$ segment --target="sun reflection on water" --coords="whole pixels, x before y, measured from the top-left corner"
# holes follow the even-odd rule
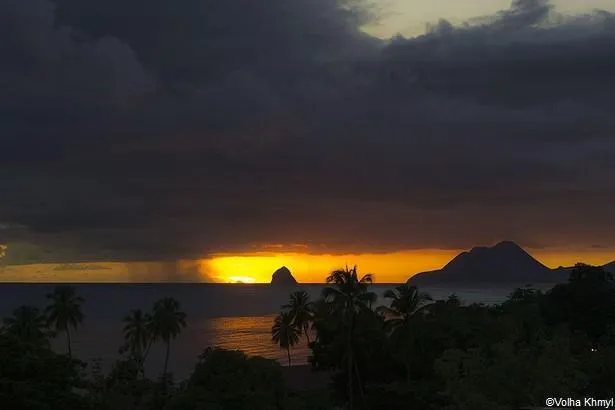
[[[287,363],[286,351],[282,349],[271,340],[271,329],[275,315],[269,315],[265,316],[227,317],[212,319],[209,324],[211,327],[210,341],[211,345],[233,350],[237,349],[242,351],[251,356],[262,356],[278,360],[283,364]],[[308,363],[307,359],[310,353],[305,337],[300,339],[299,344],[293,347],[291,351],[293,365],[306,364]]]

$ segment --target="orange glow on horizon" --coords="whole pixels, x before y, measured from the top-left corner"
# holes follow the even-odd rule
[[[255,283],[256,281],[253,277],[247,276],[229,276],[228,279],[230,283]]]
[[[596,266],[601,266],[614,261],[615,259],[615,249],[594,249],[578,251],[562,250],[553,250],[545,249],[535,250],[529,249],[528,252],[542,263],[551,268],[556,268],[562,266],[573,266],[577,263],[584,263]]]
[[[250,276],[258,283],[269,283],[274,271],[283,266],[288,267],[298,282],[309,283],[322,283],[328,274],[333,270],[348,265],[358,265],[360,273],[373,273],[379,283],[405,281],[412,273],[441,267],[448,260],[455,255],[454,251],[423,250],[412,252],[400,252],[381,254],[348,254],[342,255],[291,253],[269,253],[265,252],[240,255],[222,255],[201,261],[203,269],[214,281],[228,282],[234,276]]]
[[[183,282],[254,283],[270,283],[273,272],[283,266],[289,268],[295,278],[302,283],[323,283],[326,277],[332,270],[357,264],[360,274],[370,273],[374,274],[376,283],[402,283],[418,272],[440,269],[461,251],[451,250],[422,249],[387,253],[336,254],[313,254],[298,252],[261,252],[233,255],[219,255],[197,261],[180,261],[176,263],[142,262],[104,262],[96,261],[92,263],[12,265],[0,267],[0,282]],[[573,250],[569,249],[526,249],[530,254],[548,267],[571,266],[578,262],[582,262],[594,265],[602,265],[615,260],[615,250],[598,249]]]
[[[300,283],[323,283],[328,273],[335,269],[356,264],[361,274],[374,273],[376,283],[399,283],[404,282],[416,273],[440,269],[463,250],[447,250],[423,249],[386,253],[345,254],[341,255],[325,254],[290,253],[276,253],[264,252],[239,255],[221,255],[201,261],[202,270],[216,282],[233,282],[232,277],[240,275],[250,276],[257,283],[270,283],[272,272],[285,265]],[[526,249],[529,253],[542,263],[551,268],[562,266],[573,266],[577,261],[595,265],[602,265],[615,260],[615,250],[588,250],[580,251],[560,250]]]

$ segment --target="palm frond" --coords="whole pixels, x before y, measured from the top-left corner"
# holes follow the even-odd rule
[[[383,306],[378,306],[376,309],[377,312],[382,314],[386,317],[397,317],[401,315],[398,311],[387,306],[381,305]]]
[[[271,330],[273,342],[280,345],[280,347],[285,349],[293,346],[298,343],[302,330],[293,324],[292,316],[286,312],[282,312],[274,319],[274,323]]]
[[[374,279],[374,275],[372,274],[366,274],[360,279],[360,283],[367,284],[372,284]]]
[[[345,296],[345,294],[340,290],[334,287],[325,287],[324,289],[323,287],[321,294],[324,300],[327,301],[332,300],[330,299],[335,299],[336,297]]]
[[[391,299],[395,299],[395,300],[399,299],[398,292],[397,294],[394,290],[388,289],[384,292],[383,296],[384,298]]]

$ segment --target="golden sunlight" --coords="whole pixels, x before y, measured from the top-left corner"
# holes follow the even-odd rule
[[[302,283],[322,283],[328,274],[335,269],[356,264],[361,273],[374,273],[376,283],[401,283],[417,273],[441,268],[462,251],[460,250],[447,250],[421,249],[387,253],[345,254],[339,255],[327,254],[285,253],[262,252],[240,255],[222,255],[202,260],[200,270],[206,273],[210,280],[223,283],[248,281],[240,278],[250,278],[249,283],[269,283],[273,272],[283,266],[289,268],[296,279]],[[585,250],[556,250],[528,249],[528,252],[541,262],[552,268],[560,266],[571,266],[580,261],[591,264],[599,265],[613,261],[614,250],[591,251]]]
[[[535,250],[529,249],[528,252],[542,263],[551,268],[556,268],[560,266],[574,266],[575,264],[580,262],[596,266],[604,265],[615,260],[615,249],[600,249],[578,250],[557,249]]]
[[[297,252],[263,252],[235,255],[219,255],[197,261],[184,260],[175,262],[103,262],[95,261],[86,263],[62,264],[9,265],[0,267],[1,282],[207,282],[230,283],[270,283],[273,272],[282,266],[286,266],[300,283],[323,283],[326,277],[332,270],[357,264],[360,273],[374,273],[376,283],[401,283],[418,272],[440,269],[461,251],[459,250],[438,250],[422,249],[387,253],[343,254],[313,254]],[[529,253],[542,263],[552,268],[560,266],[572,266],[579,261],[595,265],[602,265],[615,260],[615,249],[528,249]]]
[[[362,273],[374,273],[377,283],[397,283],[405,281],[411,275],[421,271],[440,268],[459,252],[444,250],[418,250],[391,253],[355,254],[334,255],[330,254],[283,253],[262,252],[240,255],[221,255],[208,259],[203,260],[201,270],[207,273],[208,277],[217,282],[235,282],[234,278],[249,277],[253,279],[253,283],[270,283],[273,272],[283,266],[289,268],[297,281],[305,283],[321,283],[332,270],[346,266],[357,265]]]
[[[230,283],[255,283],[256,281],[253,277],[247,276],[231,276],[227,278]]]

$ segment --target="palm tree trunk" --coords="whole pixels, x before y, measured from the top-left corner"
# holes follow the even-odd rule
[[[134,355],[137,363],[138,371],[138,379],[142,379],[144,374],[144,358],[142,350],[143,349],[139,346],[137,351]]]
[[[289,364],[289,368],[291,364],[290,347],[290,344],[289,335],[287,334],[286,340],[287,338],[287,343],[286,343]]]
[[[406,353],[406,356],[404,362],[405,362],[406,374],[407,384],[410,385],[411,385],[411,372],[409,360]]]
[[[168,364],[170,353],[170,340],[168,340],[167,343],[166,348],[166,352],[164,366],[163,377],[166,377],[168,368]]]
[[[349,350],[348,359],[348,370],[347,368],[348,376],[348,394],[349,406],[349,410],[353,410],[353,388],[352,383],[353,385],[352,376],[352,371],[351,369],[353,365],[352,356],[351,350],[350,352]]]
[[[362,381],[362,379],[360,375],[359,369],[355,361],[354,368],[357,379],[359,390],[359,392],[363,401],[364,407],[366,409],[368,409],[368,404],[365,398]]]
[[[307,340],[308,346],[309,347],[310,342],[309,333],[309,329],[307,325],[304,328],[304,332]]]
[[[351,311],[349,323],[348,340],[348,366],[347,370],[348,374],[348,390],[349,410],[353,410],[354,406],[353,405],[353,380],[352,373],[353,361],[352,338],[353,312]]]
[[[72,353],[71,340],[70,331],[68,326],[66,326],[67,345],[67,349],[69,358],[72,358]]]
[[[406,377],[408,386],[411,384],[411,368],[410,364],[411,350],[409,350],[409,346],[413,347],[413,350],[419,354],[419,358],[421,353],[418,344],[418,340],[415,333],[410,330],[411,329],[409,321],[410,317],[409,316],[404,325],[406,334],[405,340],[410,340],[410,345],[404,348],[404,363],[406,371]]]
[[[152,338],[151,337],[148,343],[147,347],[144,354],[142,358],[142,362],[144,363],[149,353],[153,343],[154,339]]]

